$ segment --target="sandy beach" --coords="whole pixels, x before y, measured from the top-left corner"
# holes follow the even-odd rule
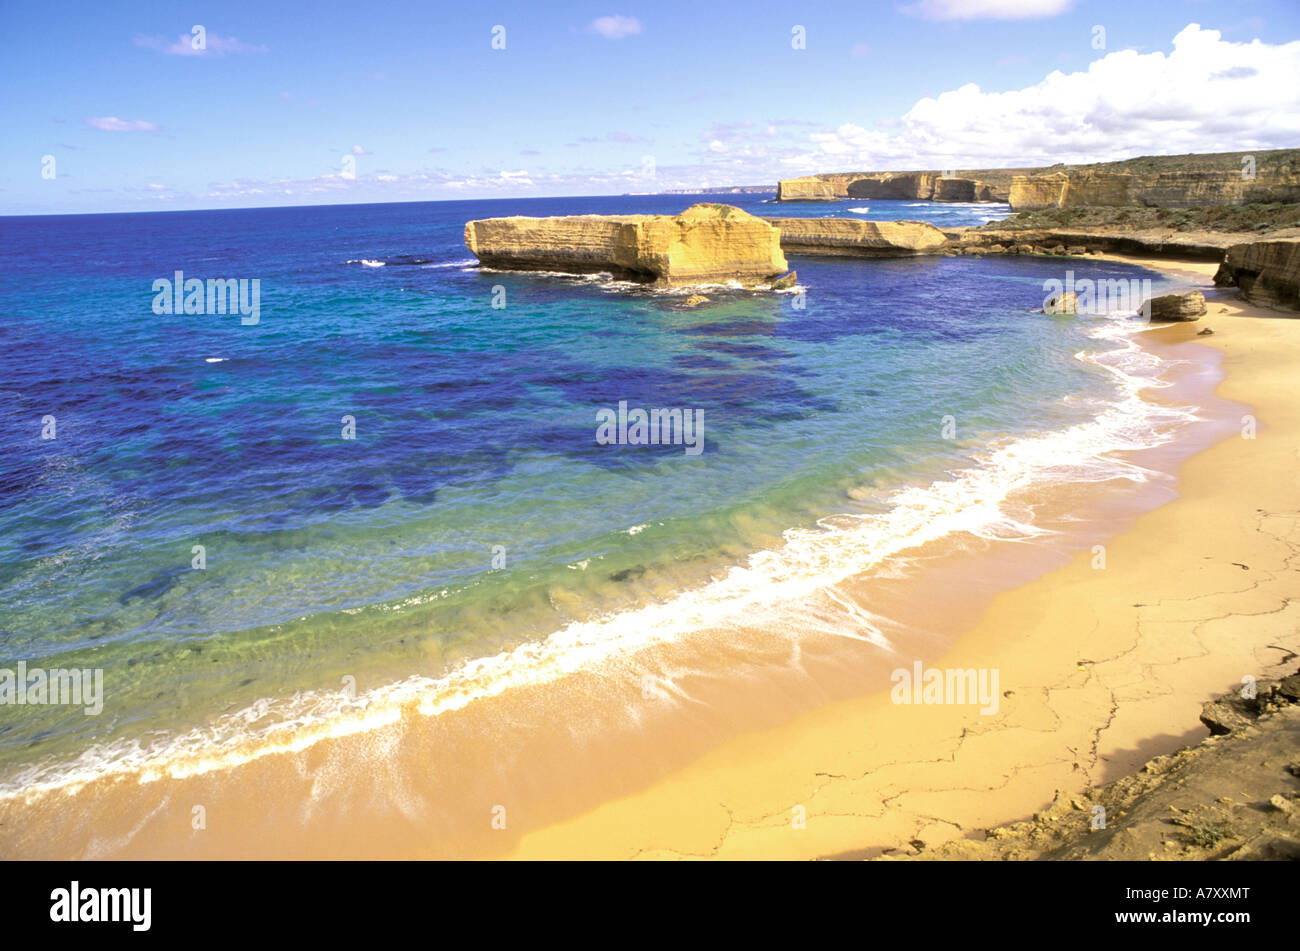
[[[1239,404],[1257,424],[1253,439],[1234,432],[1181,465],[1176,499],[1143,515],[1105,546],[1105,568],[1097,570],[1095,551],[1081,551],[1067,565],[995,597],[987,612],[933,665],[948,668],[998,667],[1003,695],[996,716],[981,716],[973,706],[894,704],[888,691],[831,703],[776,728],[735,737],[641,791],[525,834],[510,854],[521,859],[586,858],[850,859],[917,852],[1029,815],[1050,803],[1058,790],[1068,793],[1114,779],[1205,734],[1194,726],[1202,702],[1250,677],[1275,675],[1289,652],[1300,651],[1300,578],[1294,562],[1300,537],[1296,466],[1300,432],[1300,402],[1294,398],[1294,367],[1300,356],[1300,321],[1211,291],[1212,263],[1122,258],[1157,269],[1208,293],[1209,314],[1197,322],[1148,332],[1156,348],[1208,346],[1221,351],[1224,377],[1216,395]]]
[[[188,756],[0,803],[0,850],[15,856],[57,858],[403,857],[408,858],[855,858],[916,853],[1030,815],[1064,793],[1106,782],[1195,739],[1199,705],[1249,675],[1264,678],[1300,645],[1292,600],[1300,590],[1290,559],[1298,539],[1294,467],[1300,414],[1288,384],[1300,349],[1300,322],[1209,290],[1213,265],[1126,258],[1209,292],[1208,317],[1140,333],[1146,347],[1167,359],[1158,400],[1201,406],[1205,420],[1193,435],[1129,459],[1161,476],[1152,481],[1033,486],[1024,512],[1050,533],[1029,542],[939,539],[907,554],[904,569],[853,578],[820,593],[587,668],[582,666],[476,701],[425,713],[418,695],[394,705],[358,708],[276,741],[212,750],[201,744]],[[899,705],[891,701],[890,673],[915,661],[932,667],[997,671],[996,709],[984,716],[979,705]],[[859,633],[886,619],[896,651],[884,652]],[[1246,414],[1258,419],[1255,439],[1241,437]]]

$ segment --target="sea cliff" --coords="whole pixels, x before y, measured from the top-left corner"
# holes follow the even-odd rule
[[[779,181],[777,192],[778,201],[834,201],[848,199],[875,199],[1007,202],[1012,178],[1016,173],[1034,171],[1030,169],[985,169],[950,172],[930,171],[828,173]]]
[[[1274,308],[1300,311],[1300,238],[1265,240],[1238,244],[1230,247],[1216,280],[1217,284],[1238,287],[1243,297],[1252,302]]]
[[[1123,206],[1134,207],[1183,207],[1300,201],[1300,149],[1279,149],[1242,152],[1139,157],[1116,162],[1031,168],[891,171],[855,171],[818,174],[779,181],[777,196],[779,201],[834,201],[850,199],[883,199],[1008,202],[1015,211],[1066,208]]]

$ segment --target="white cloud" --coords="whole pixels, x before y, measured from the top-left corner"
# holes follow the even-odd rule
[[[353,145],[350,150],[351,155],[362,156],[372,154],[359,145]]]
[[[638,18],[619,15],[598,17],[588,25],[588,31],[595,33],[609,39],[621,39],[631,35],[640,34],[643,30],[643,24]]]
[[[835,157],[837,167],[886,168],[971,167],[1106,161],[1138,155],[1247,150],[1294,146],[1300,139],[1300,41],[1280,45],[1224,42],[1220,33],[1191,23],[1174,37],[1172,53],[1117,51],[1093,61],[1085,71],[1066,74],[1056,70],[1031,87],[1003,92],[983,92],[975,83],[919,100],[890,133],[847,123],[832,132],[811,134],[822,155],[786,162],[826,172],[827,157]]]
[[[225,55],[264,53],[268,52],[267,46],[247,44],[232,36],[224,36],[209,32],[203,36],[203,48],[195,49],[194,38],[190,33],[180,34],[174,42],[170,42],[163,36],[136,36],[134,42],[137,47],[153,49],[168,55],[204,57],[202,56],[219,57]]]
[[[85,119],[86,124],[99,130],[114,132],[157,131],[158,126],[154,123],[143,120],[125,120],[112,116],[106,117],[93,117]]]
[[[1064,12],[1072,6],[1074,0],[919,0],[915,3],[899,7],[902,12],[933,20],[1018,19],[1054,16]]]

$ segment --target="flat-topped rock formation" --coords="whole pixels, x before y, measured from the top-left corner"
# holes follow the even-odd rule
[[[882,257],[908,255],[935,251],[945,246],[947,239],[943,231],[929,223],[910,221],[874,221],[832,218],[765,218],[779,230],[782,250],[793,253]]]
[[[891,172],[859,172],[827,173],[779,181],[777,192],[778,201],[835,201],[849,199],[885,199],[951,201],[1007,201],[1013,175],[1039,170],[1033,169],[983,169],[979,170],[959,170],[950,175],[934,170]]]
[[[465,243],[482,265],[507,269],[560,271],[578,273],[609,272],[622,278],[666,285],[686,285],[734,280],[746,285],[762,284],[788,271],[776,228],[766,221],[729,205],[702,203],[691,206],[679,215],[575,216],[536,218],[518,216],[471,221],[465,226]]]

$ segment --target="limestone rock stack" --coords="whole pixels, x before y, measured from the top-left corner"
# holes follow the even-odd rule
[[[548,270],[584,273],[607,271],[621,277],[667,285],[684,285],[734,280],[747,285],[763,283],[788,271],[776,228],[762,219],[728,205],[701,202],[678,215],[576,216],[543,218],[513,217],[469,221],[465,228],[465,243],[483,265],[505,269]]]

